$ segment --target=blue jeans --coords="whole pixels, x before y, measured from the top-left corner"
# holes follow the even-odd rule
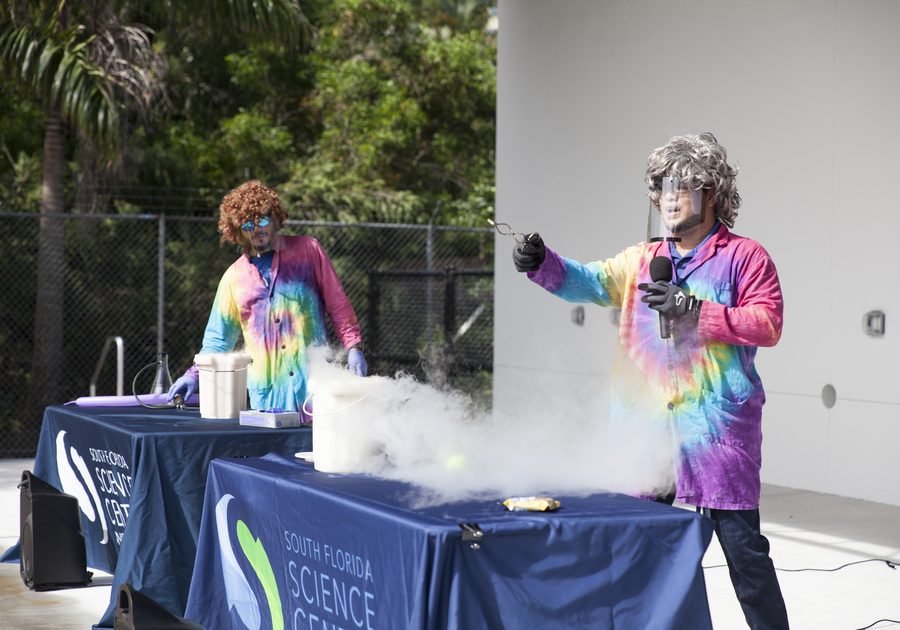
[[[785,630],[789,628],[788,616],[772,560],[769,556],[769,542],[760,532],[759,510],[722,510],[703,508],[703,513],[713,519],[717,536],[722,546],[733,586],[749,627],[754,630]]]

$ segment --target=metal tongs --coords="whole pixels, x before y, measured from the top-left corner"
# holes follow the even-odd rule
[[[539,238],[539,234],[536,232],[526,234],[512,231],[510,226],[505,223],[498,223],[490,219],[487,219],[488,223],[495,228],[500,235],[513,237],[517,242],[524,245],[532,243]]]

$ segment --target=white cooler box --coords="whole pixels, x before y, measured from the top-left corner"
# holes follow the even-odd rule
[[[301,426],[303,424],[301,414],[296,411],[287,411],[279,412],[255,410],[242,410],[240,413],[240,425],[260,426],[271,428],[285,428]]]

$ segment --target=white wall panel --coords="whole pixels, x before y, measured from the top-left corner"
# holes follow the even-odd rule
[[[865,402],[839,401],[832,411],[831,447],[828,451],[830,472],[828,492],[835,494],[891,504],[900,505],[900,486],[897,482],[900,477],[900,460],[896,456],[896,447],[900,438],[900,423],[897,418],[897,406]]]
[[[828,453],[833,444],[831,426],[831,413],[823,404],[820,397],[776,393],[768,392],[763,421],[763,457],[762,478],[764,482],[795,488],[823,492],[833,492],[830,482],[831,476]]]

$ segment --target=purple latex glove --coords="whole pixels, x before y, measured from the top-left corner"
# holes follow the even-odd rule
[[[349,351],[348,356],[348,367],[351,372],[359,376],[367,376],[367,364],[364,355],[362,351],[354,348]]]
[[[168,396],[167,400],[171,402],[176,394],[180,393],[185,400],[189,399],[197,389],[199,384],[197,380],[187,373],[186,373],[174,382],[168,392]]]

